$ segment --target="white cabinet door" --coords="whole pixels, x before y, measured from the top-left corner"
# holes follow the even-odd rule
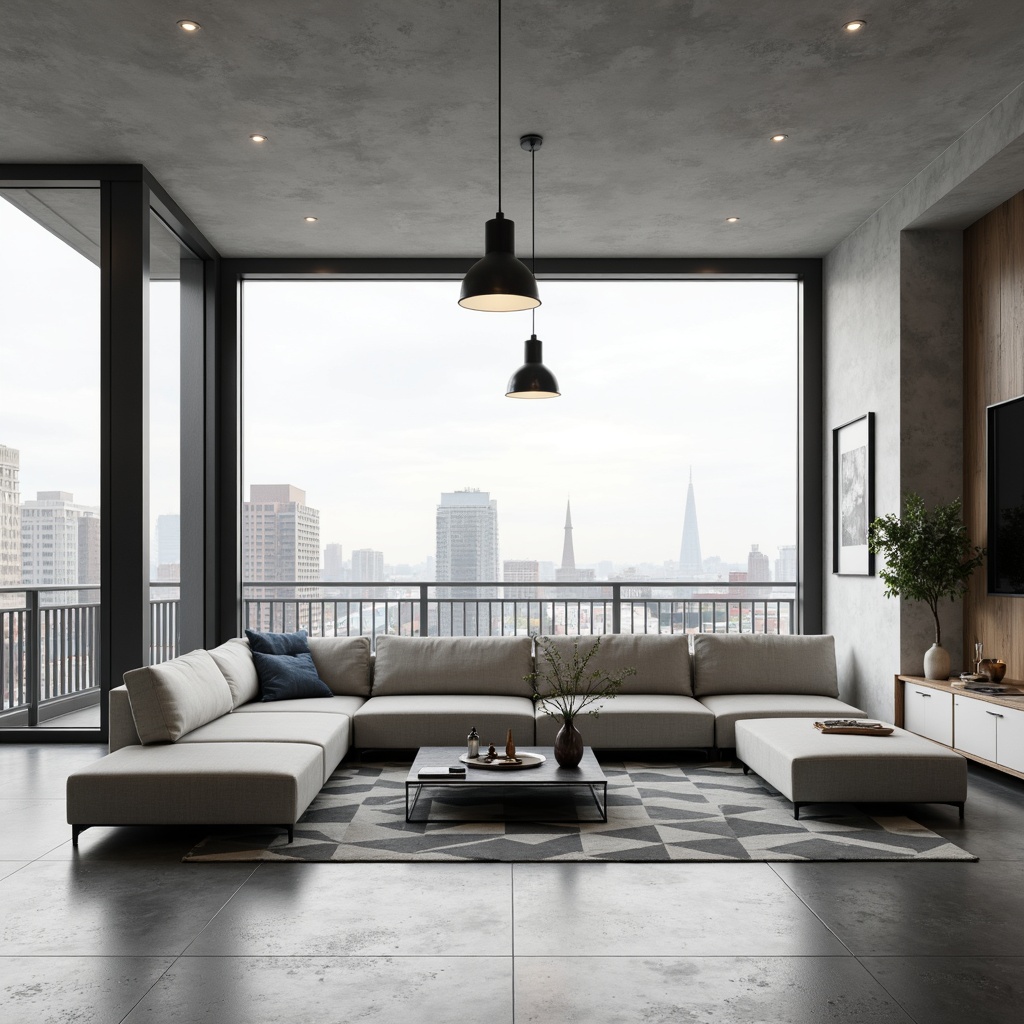
[[[953,745],[953,703],[952,694],[904,681],[904,728],[948,746]]]
[[[1002,718],[1004,709],[991,703],[957,695],[955,699],[954,736],[956,748],[994,762],[997,756],[997,725]]]
[[[998,719],[996,763],[1020,772],[1024,772],[1024,711],[1011,708],[998,707],[994,709],[1003,714],[1003,718]]]

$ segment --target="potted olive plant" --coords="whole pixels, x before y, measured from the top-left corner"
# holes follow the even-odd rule
[[[927,679],[946,680],[950,675],[949,653],[941,647],[941,628],[938,606],[943,597],[954,600],[967,594],[967,580],[982,563],[986,550],[971,543],[962,519],[962,506],[959,498],[929,512],[920,496],[910,493],[905,498],[902,518],[892,514],[874,519],[869,528],[869,547],[872,552],[884,554],[886,565],[878,574],[885,585],[885,596],[925,602],[933,614],[935,626],[935,642],[924,656],[924,674]]]
[[[599,670],[588,670],[588,665],[599,649],[601,637],[597,637],[587,650],[580,652],[580,638],[573,638],[572,658],[567,661],[549,639],[533,636],[538,651],[537,670],[525,677],[533,687],[533,699],[543,712],[551,717],[560,718],[562,723],[554,742],[554,757],[562,768],[576,768],[582,759],[584,745],[582,736],[575,724],[576,717],[582,713],[597,715],[600,710],[593,706],[597,701],[614,698],[624,678],[634,674],[637,669],[629,667],[612,674]],[[541,656],[547,666],[540,667]]]

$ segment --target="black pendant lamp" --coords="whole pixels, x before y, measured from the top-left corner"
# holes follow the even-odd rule
[[[525,363],[513,374],[508,383],[506,394],[509,398],[536,399],[559,397],[560,393],[555,377],[542,363],[542,343],[534,331],[525,343]],[[532,264],[535,269],[535,152],[542,145],[543,137],[530,133],[520,138],[520,146],[531,154],[531,192]],[[530,315],[535,320],[532,310]]]
[[[501,61],[501,0],[498,0],[498,179],[498,213],[485,225],[485,256],[472,266],[463,280],[459,304],[465,308],[486,311],[518,311],[535,308],[541,304],[534,274],[515,256],[514,233],[514,222],[505,218],[501,210],[502,202],[501,154],[502,128],[501,116],[502,100]]]

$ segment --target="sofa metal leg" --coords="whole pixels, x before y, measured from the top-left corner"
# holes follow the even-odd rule
[[[964,822],[965,816],[965,802],[959,802],[953,805],[958,808],[959,816],[959,820]]]
[[[800,809],[802,804],[795,802],[793,804],[793,813],[794,819],[799,820],[800,816]]]
[[[294,837],[294,825],[287,825],[283,826],[287,831],[289,844],[293,843]]]
[[[749,774],[750,770],[748,766],[744,763],[740,762],[744,775],[745,775]]]
[[[88,825],[76,825],[72,824],[72,844],[75,849],[79,846],[79,835],[89,827]]]

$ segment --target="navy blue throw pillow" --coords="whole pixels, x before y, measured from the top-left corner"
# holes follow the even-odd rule
[[[262,702],[307,698],[330,697],[334,695],[329,687],[319,678],[310,653],[302,653],[291,655],[252,653],[261,689]]]
[[[259,632],[246,629],[245,631],[252,652],[273,655],[292,655],[310,652],[307,640],[307,631],[303,629],[290,633]]]

